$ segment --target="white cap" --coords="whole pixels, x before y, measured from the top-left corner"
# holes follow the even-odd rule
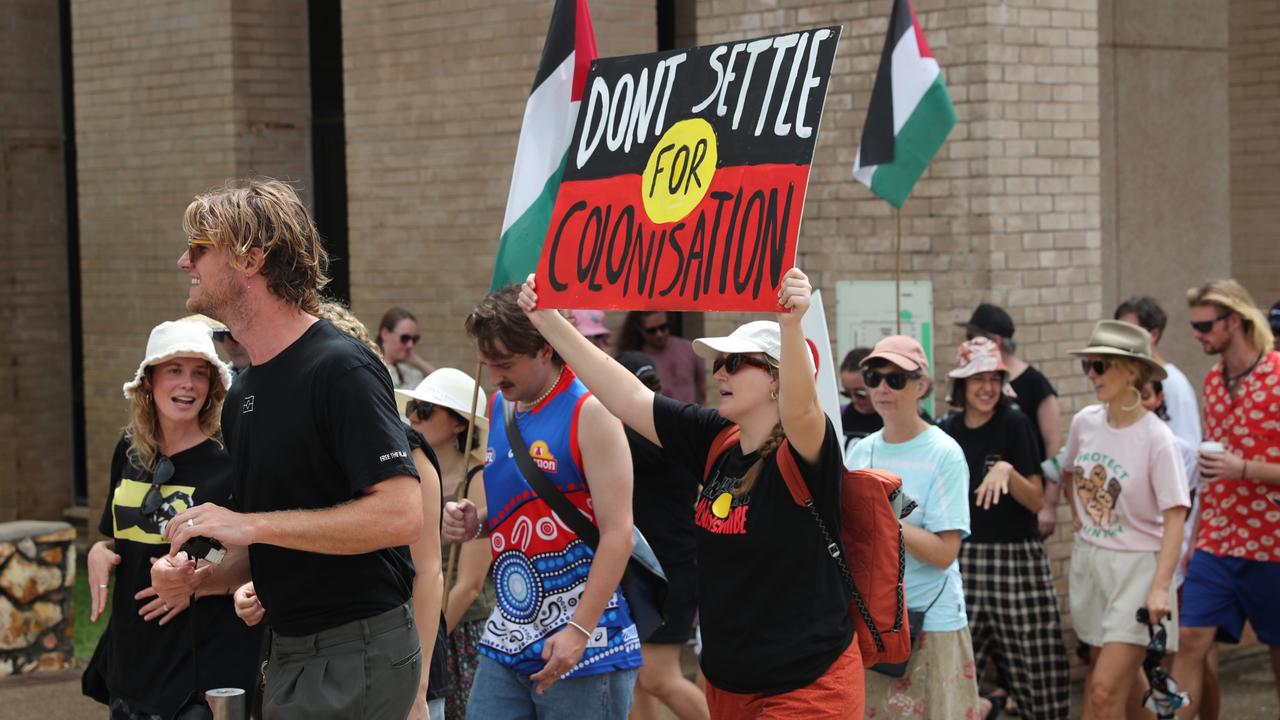
[[[752,321],[740,326],[727,336],[701,338],[694,341],[693,346],[696,353],[709,360],[713,360],[720,354],[747,353],[764,353],[776,362],[780,362],[781,348],[780,326],[776,321]],[[811,372],[815,370],[812,348],[806,354]]]
[[[472,392],[477,394],[475,425],[482,429],[489,427],[486,416],[487,402],[486,395],[473,378],[460,370],[445,367],[437,369],[425,378],[413,390],[395,389],[397,403],[400,414],[404,413],[409,400],[416,400],[448,408],[456,412],[465,419],[471,418]]]
[[[190,357],[208,360],[221,380],[223,389],[229,389],[232,382],[232,375],[229,367],[218,358],[212,340],[212,329],[201,321],[164,321],[152,330],[147,344],[145,358],[139,366],[132,380],[123,385],[124,398],[131,400],[134,391],[141,386],[146,368],[179,357]]]

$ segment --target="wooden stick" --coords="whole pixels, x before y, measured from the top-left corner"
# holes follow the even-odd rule
[[[895,312],[896,334],[901,335],[902,331],[901,324],[901,274],[902,252],[902,232],[901,209],[895,207],[896,229],[895,252]]]
[[[469,462],[476,424],[475,420],[480,394],[480,386],[479,375],[482,369],[482,360],[477,360],[474,378],[470,416],[470,420],[464,442],[464,459],[463,466],[464,476],[455,491],[452,501],[458,502],[466,498],[468,492],[470,480],[470,466]],[[447,611],[448,598],[453,584],[456,580],[457,565],[462,543],[452,543],[445,567],[445,589],[442,601],[442,612]]]

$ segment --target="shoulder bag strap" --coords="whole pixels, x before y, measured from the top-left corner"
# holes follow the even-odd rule
[[[519,470],[536,494],[555,512],[559,519],[594,551],[599,545],[599,531],[576,506],[569,501],[534,463],[516,422],[515,413],[515,403],[504,400],[504,417],[507,440]]]

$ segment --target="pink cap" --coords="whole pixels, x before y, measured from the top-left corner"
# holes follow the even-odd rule
[[[605,313],[599,310],[571,310],[569,314],[569,319],[584,337],[590,338],[601,335],[611,336],[612,332],[604,325]]]
[[[907,371],[913,371],[917,370],[928,371],[928,361],[922,347],[915,339],[906,336],[896,335],[881,339],[874,347],[872,353],[862,360],[860,365],[864,366],[877,359],[886,360]]]

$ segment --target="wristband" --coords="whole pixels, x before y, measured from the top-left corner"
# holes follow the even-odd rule
[[[567,625],[572,627],[583,633],[585,637],[589,640],[592,638],[593,634],[583,627],[572,620],[567,621]]]
[[[478,522],[476,531],[472,537],[467,540],[467,542],[476,540],[480,538],[484,528],[484,522]]]

